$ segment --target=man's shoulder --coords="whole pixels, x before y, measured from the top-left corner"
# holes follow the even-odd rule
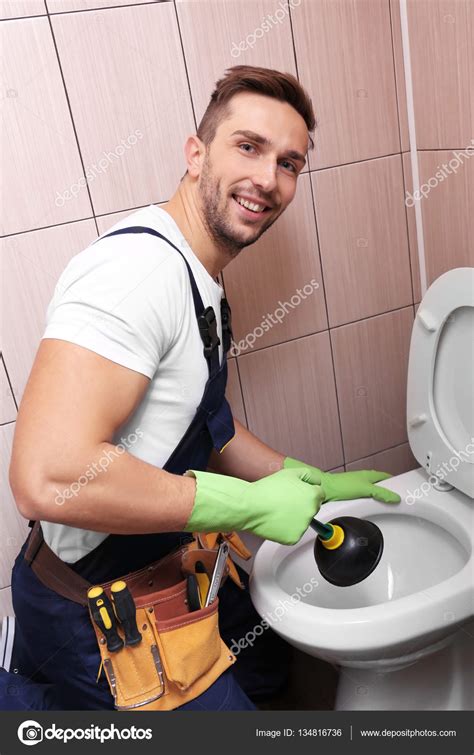
[[[151,240],[158,245],[165,245],[169,247],[173,244],[179,248],[182,238],[182,234],[170,216],[158,207],[151,205],[141,208],[124,217],[100,235],[98,241],[107,240],[126,240],[132,238],[139,243],[143,241],[144,245]],[[142,228],[143,232],[135,231],[127,234],[126,230],[131,229]],[[113,237],[108,235],[114,233]]]
[[[144,257],[148,254],[163,254],[167,255],[172,252],[176,257],[181,258],[181,256],[175,247],[179,245],[179,239],[158,219],[145,211],[149,208],[143,208],[123,219],[102,234],[89,248],[115,249],[122,252],[141,252]],[[144,228],[143,232],[126,232],[132,228]]]
[[[55,303],[78,297],[89,300],[99,297],[105,302],[109,296],[113,301],[122,292],[133,292],[141,297],[143,301],[159,304],[165,298],[180,301],[188,294],[188,277],[185,263],[179,252],[163,240],[148,234],[121,234],[116,236],[98,239],[73,257],[70,260],[57,281],[54,298]],[[127,301],[135,300],[132,296],[128,295]]]
[[[176,247],[179,240],[175,238],[153,218],[145,213],[145,208],[128,216],[106,231],[87,247],[70,260],[70,267],[79,267],[92,269],[105,268],[112,274],[129,270],[136,273],[140,270],[146,273],[162,267],[163,276],[171,275],[179,280],[185,280],[185,261]],[[118,230],[124,231],[132,227],[145,227],[159,232],[164,238],[148,232],[136,233],[123,233],[112,235],[108,234]]]

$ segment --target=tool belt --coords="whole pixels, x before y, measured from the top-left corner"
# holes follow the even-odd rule
[[[96,636],[101,659],[97,681],[103,667],[117,710],[172,710],[192,700],[209,688],[226,669],[233,665],[236,659],[220,636],[218,624],[218,596],[209,606],[190,611],[187,588],[189,575],[195,575],[197,565],[203,565],[207,573],[211,574],[216,558],[216,550],[205,546],[226,539],[232,549],[244,558],[249,558],[250,554],[235,533],[201,535],[162,558],[141,569],[100,585],[110,602],[112,585],[119,580],[125,581],[135,604],[137,627],[142,636],[141,642],[133,646],[125,645],[115,652],[109,652],[104,634],[94,620],[87,595],[92,585],[73,570],[48,547],[43,538],[40,523],[35,522],[24,557],[38,578],[48,587],[64,597],[87,607]],[[223,582],[233,569],[241,586],[235,566],[229,558],[224,571]],[[117,632],[123,640],[125,634],[118,623]]]

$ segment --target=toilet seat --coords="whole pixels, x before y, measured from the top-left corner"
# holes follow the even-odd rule
[[[434,475],[445,484],[449,484],[474,499],[474,399],[472,389],[474,381],[474,268],[455,268],[440,276],[428,289],[418,309],[412,331],[408,371],[407,402],[407,431],[411,450],[420,464],[430,475]]]

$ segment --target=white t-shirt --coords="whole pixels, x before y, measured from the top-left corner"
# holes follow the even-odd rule
[[[73,257],[59,278],[46,315],[46,327],[43,337],[66,340],[87,348],[116,363],[146,375],[151,380],[147,392],[134,413],[116,432],[112,442],[123,446],[128,453],[155,466],[162,467],[191,423],[202,397],[209,372],[197,323],[189,278],[185,263],[178,251],[161,239],[148,233],[119,235],[97,241]],[[224,289],[210,275],[191,249],[174,220],[166,211],[153,204],[122,219],[107,232],[130,226],[146,226],[157,230],[179,248],[191,267],[204,307],[213,306],[216,316],[220,341],[218,358],[222,360],[222,337],[220,304]],[[45,542],[63,561],[73,563],[92,550],[106,538],[108,534],[42,521]],[[87,467],[75,487],[77,491],[111,462],[105,456],[100,467]],[[62,506],[62,491],[58,490],[57,503]],[[70,497],[65,505],[73,505],[74,498]]]

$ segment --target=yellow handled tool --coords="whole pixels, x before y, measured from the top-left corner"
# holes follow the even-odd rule
[[[94,621],[104,634],[109,652],[115,652],[121,649],[125,645],[117,630],[117,624],[113,609],[109,599],[101,586],[94,586],[88,589],[88,601]]]
[[[116,615],[120,622],[123,628],[125,636],[125,646],[133,646],[139,644],[142,640],[142,636],[138,629],[136,619],[136,607],[133,598],[129,589],[124,581],[120,580],[113,583],[111,587],[111,595]]]

